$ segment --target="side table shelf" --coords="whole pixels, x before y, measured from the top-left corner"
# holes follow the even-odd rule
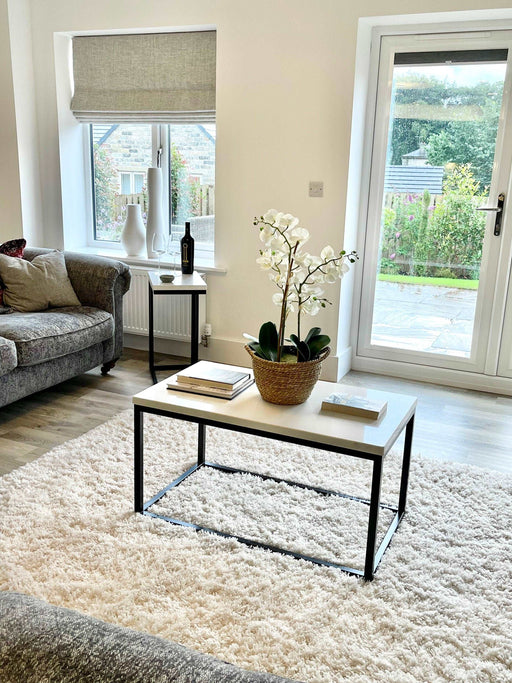
[[[149,320],[149,368],[153,382],[157,383],[156,370],[178,370],[198,361],[199,310],[199,295],[206,295],[207,285],[201,276],[195,271],[190,275],[184,275],[179,272],[174,272],[175,278],[172,283],[162,283],[157,271],[148,271]],[[155,364],[154,355],[154,298],[158,295],[191,295],[191,334],[190,341],[191,345],[190,358],[190,363],[172,364]]]

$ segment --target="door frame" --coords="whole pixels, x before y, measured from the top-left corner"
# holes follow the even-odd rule
[[[512,30],[501,22],[495,29],[488,21],[480,27],[471,22],[466,25],[427,25],[374,28],[372,35],[367,97],[365,138],[361,184],[361,197],[367,197],[359,213],[358,247],[360,254],[365,254],[365,264],[359,270],[354,300],[352,336],[352,368],[433,381],[459,386],[480,384],[485,390],[506,392],[509,382],[492,381],[497,372],[500,345],[502,341],[503,323],[512,252],[512,209],[505,212],[499,245],[488,239],[487,248],[491,266],[482,278],[479,315],[483,324],[475,324],[475,344],[479,344],[479,355],[474,359],[448,358],[435,354],[426,355],[417,352],[388,349],[369,345],[369,328],[371,333],[371,320],[361,321],[361,300],[373,300],[375,277],[369,277],[367,272],[376,272],[377,249],[375,243],[379,236],[366,233],[368,215],[381,215],[386,144],[375,146],[375,139],[386,140],[389,127],[391,89],[388,84],[392,73],[394,52],[409,51],[429,49],[447,50],[448,46],[450,50],[468,48],[467,40],[471,38],[471,49],[498,47],[495,40],[503,35],[503,46],[509,48],[508,65],[504,89],[502,111],[496,144],[495,169],[493,176],[493,192],[506,191],[507,200],[512,201],[512,188],[509,181],[512,162],[512,126],[508,126],[505,140],[503,122],[511,111],[512,77]],[[378,89],[386,87],[386,102],[377,113]],[[491,307],[496,321],[497,310],[503,312],[499,324],[491,323]],[[377,173],[379,192],[371,194],[370,187],[376,180]],[[481,331],[487,324],[490,335],[482,342]],[[367,341],[361,345],[358,333],[360,325]],[[491,214],[486,225],[487,233],[494,218]],[[488,376],[485,380],[476,381],[479,374]],[[369,262],[368,253],[373,247],[373,255]],[[489,205],[497,198],[489,196]],[[398,354],[405,360],[398,360]]]

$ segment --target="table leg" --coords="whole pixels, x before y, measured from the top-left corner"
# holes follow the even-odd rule
[[[373,579],[376,548],[377,528],[379,515],[382,472],[382,457],[376,457],[373,461],[373,467],[370,504],[368,523],[368,528],[366,554],[364,572],[364,579],[370,581]]]
[[[406,505],[411,454],[412,443],[414,427],[414,414],[410,419],[406,426],[404,447],[400,489],[398,511],[399,517],[401,517],[405,511]]]
[[[198,345],[199,323],[199,294],[192,292],[191,297],[191,364],[198,363]]]
[[[149,317],[149,363],[149,367],[152,379],[154,384],[158,383],[155,370],[154,353],[154,306],[153,293],[150,283],[148,286],[148,293],[149,299],[148,303]]]
[[[139,406],[134,406],[134,506],[135,512],[142,512],[144,504],[143,499],[143,447],[144,443],[143,428],[143,412]]]
[[[205,464],[205,449],[206,429],[206,425],[203,423],[198,423],[198,457],[197,462],[198,466]]]

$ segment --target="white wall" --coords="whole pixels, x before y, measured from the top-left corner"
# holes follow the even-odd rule
[[[14,100],[14,93],[10,44],[8,13],[8,0],[0,0],[0,91],[2,95],[2,105],[0,109],[0,237],[0,243],[6,240],[22,236],[21,198]]]
[[[32,43],[30,0],[9,0],[9,20],[15,108],[16,112],[16,125],[19,165],[19,177],[23,230],[23,235],[31,245],[44,245],[44,226],[41,217],[42,210],[39,155],[37,153],[39,142],[36,106]]]
[[[38,162],[40,166],[43,203],[42,218],[45,245],[59,247],[63,245],[63,227],[55,78],[54,33],[122,29],[217,26],[217,131],[216,244],[218,264],[227,268],[227,275],[209,277],[208,316],[213,326],[212,354],[235,348],[238,362],[244,359],[240,344],[242,331],[256,332],[262,321],[277,318],[277,309],[271,304],[272,286],[255,263],[259,243],[251,218],[271,207],[296,214],[312,234],[310,249],[318,252],[326,242],[341,248],[344,238],[355,61],[359,18],[384,14],[408,14],[410,0],[388,0],[385,11],[380,0],[361,0],[358,4],[337,0],[162,0],[88,0],[31,0],[35,87],[39,135]],[[337,343],[339,292],[334,285],[329,291],[335,304],[310,323],[319,324]],[[487,7],[483,0],[430,0],[421,11],[471,10]],[[324,180],[325,194],[322,200],[307,197],[308,180]],[[348,343],[346,309],[340,325],[340,353]],[[495,8],[506,7],[509,0],[495,0]],[[346,248],[355,247],[353,230]],[[8,113],[0,116],[12,126]]]

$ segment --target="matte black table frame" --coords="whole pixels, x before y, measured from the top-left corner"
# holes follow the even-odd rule
[[[405,433],[398,507],[380,502],[383,460],[384,456],[319,443],[291,436],[285,436],[262,430],[227,424],[223,422],[186,415],[170,411],[135,405],[134,410],[134,506],[135,512],[198,531],[204,531],[224,537],[234,539],[246,545],[261,548],[321,565],[335,568],[367,580],[371,581],[384,554],[405,513],[407,496],[412,441],[414,426],[414,413],[404,427]],[[320,494],[341,497],[369,506],[368,524],[364,570],[306,555],[251,539],[152,512],[150,508],[167,493],[179,485],[188,477],[203,467],[210,467],[227,474],[239,473],[250,474],[262,479],[285,483],[292,486],[315,491]],[[256,472],[229,467],[206,460],[206,426],[211,426],[306,446],[365,459],[371,461],[373,465],[370,500],[297,482],[262,474]],[[143,501],[144,464],[143,460],[144,442],[144,434],[143,423],[144,413],[155,414],[198,424],[198,447],[197,462],[146,502]],[[380,508],[392,511],[394,515],[382,540],[377,548],[377,530]]]
[[[149,282],[148,286],[149,292],[149,368],[154,385],[157,383],[156,371],[167,370],[179,370],[198,362],[199,311],[199,295],[206,295],[206,290],[188,290],[184,289],[168,290],[154,290]],[[154,355],[154,295],[191,295],[191,316],[190,363],[168,364],[155,364]]]

